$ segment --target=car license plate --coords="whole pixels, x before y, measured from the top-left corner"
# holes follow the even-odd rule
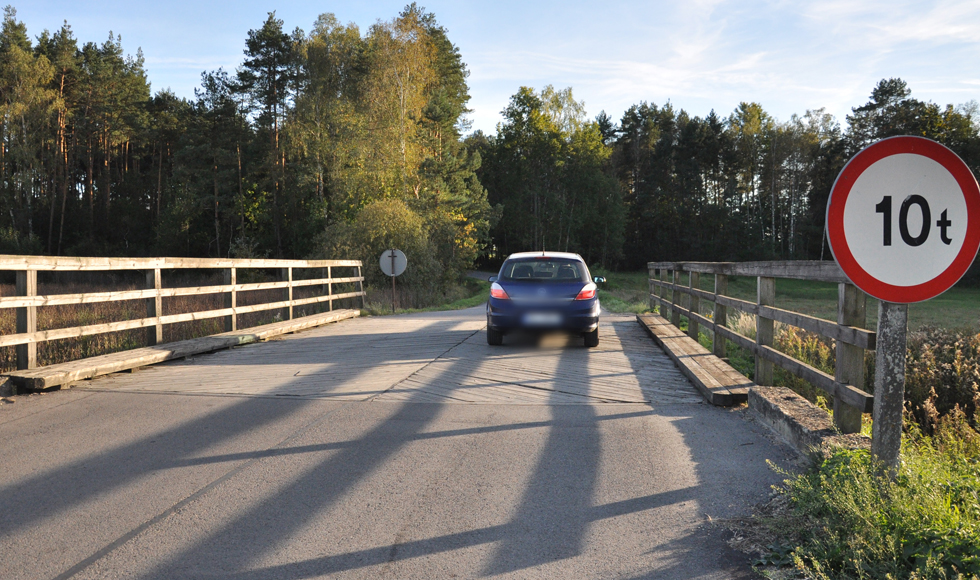
[[[561,324],[562,320],[561,314],[552,312],[531,312],[524,315],[524,324],[530,326],[556,326]]]

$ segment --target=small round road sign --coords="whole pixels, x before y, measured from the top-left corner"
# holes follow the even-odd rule
[[[384,274],[394,277],[402,274],[405,270],[407,266],[407,257],[401,250],[395,249],[390,249],[383,252],[379,260],[379,264]]]
[[[970,267],[980,246],[980,189],[969,167],[954,153],[943,145],[921,137],[900,136],[882,140],[864,149],[851,159],[838,176],[828,202],[826,221],[828,238],[833,255],[847,277],[870,296],[892,303],[912,303],[930,299],[944,292],[957,282]]]

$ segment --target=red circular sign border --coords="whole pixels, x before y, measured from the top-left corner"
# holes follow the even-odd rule
[[[913,303],[930,299],[943,293],[955,284],[969,269],[980,247],[980,188],[971,170],[953,151],[934,141],[922,137],[906,136],[896,136],[879,141],[863,149],[849,161],[836,179],[829,198],[826,216],[829,244],[834,257],[846,275],[855,285],[876,298],[895,303]],[[915,154],[924,156],[937,162],[952,174],[964,195],[967,207],[968,225],[963,246],[949,267],[933,279],[915,286],[899,286],[886,283],[868,274],[858,263],[851,252],[844,234],[843,221],[844,208],[852,187],[860,175],[869,167],[881,159],[895,154]],[[839,247],[835,247],[835,239],[839,241]]]

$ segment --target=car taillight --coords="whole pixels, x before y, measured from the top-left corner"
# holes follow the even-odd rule
[[[501,285],[495,282],[491,285],[490,294],[492,298],[501,299],[509,299],[508,295]]]
[[[589,283],[583,287],[574,300],[587,300],[595,298],[597,286],[593,283]]]

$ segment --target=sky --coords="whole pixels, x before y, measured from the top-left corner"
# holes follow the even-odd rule
[[[725,117],[741,102],[757,102],[780,121],[822,106],[843,124],[851,108],[866,103],[875,84],[883,78],[900,77],[907,81],[915,98],[945,105],[980,100],[980,2],[955,0],[928,2],[860,0],[767,1],[761,0],[702,0],[618,2],[498,0],[481,2],[421,0],[417,3],[436,15],[468,66],[472,130],[494,133],[504,107],[520,86],[571,88],[576,99],[583,100],[590,117],[603,110],[617,120],[629,106],[644,101],[662,105],[667,102],[701,117],[712,110]],[[153,92],[168,87],[179,96],[192,98],[202,71],[222,67],[233,71],[241,62],[248,30],[260,27],[271,10],[284,20],[286,28],[309,30],[320,13],[333,12],[341,22],[356,22],[364,35],[374,22],[395,18],[407,1],[305,1],[241,0],[237,2],[172,0],[154,1],[10,0],[31,36],[59,28],[66,19],[80,41],[104,41],[111,32],[122,36],[123,49],[132,54],[141,47]]]

